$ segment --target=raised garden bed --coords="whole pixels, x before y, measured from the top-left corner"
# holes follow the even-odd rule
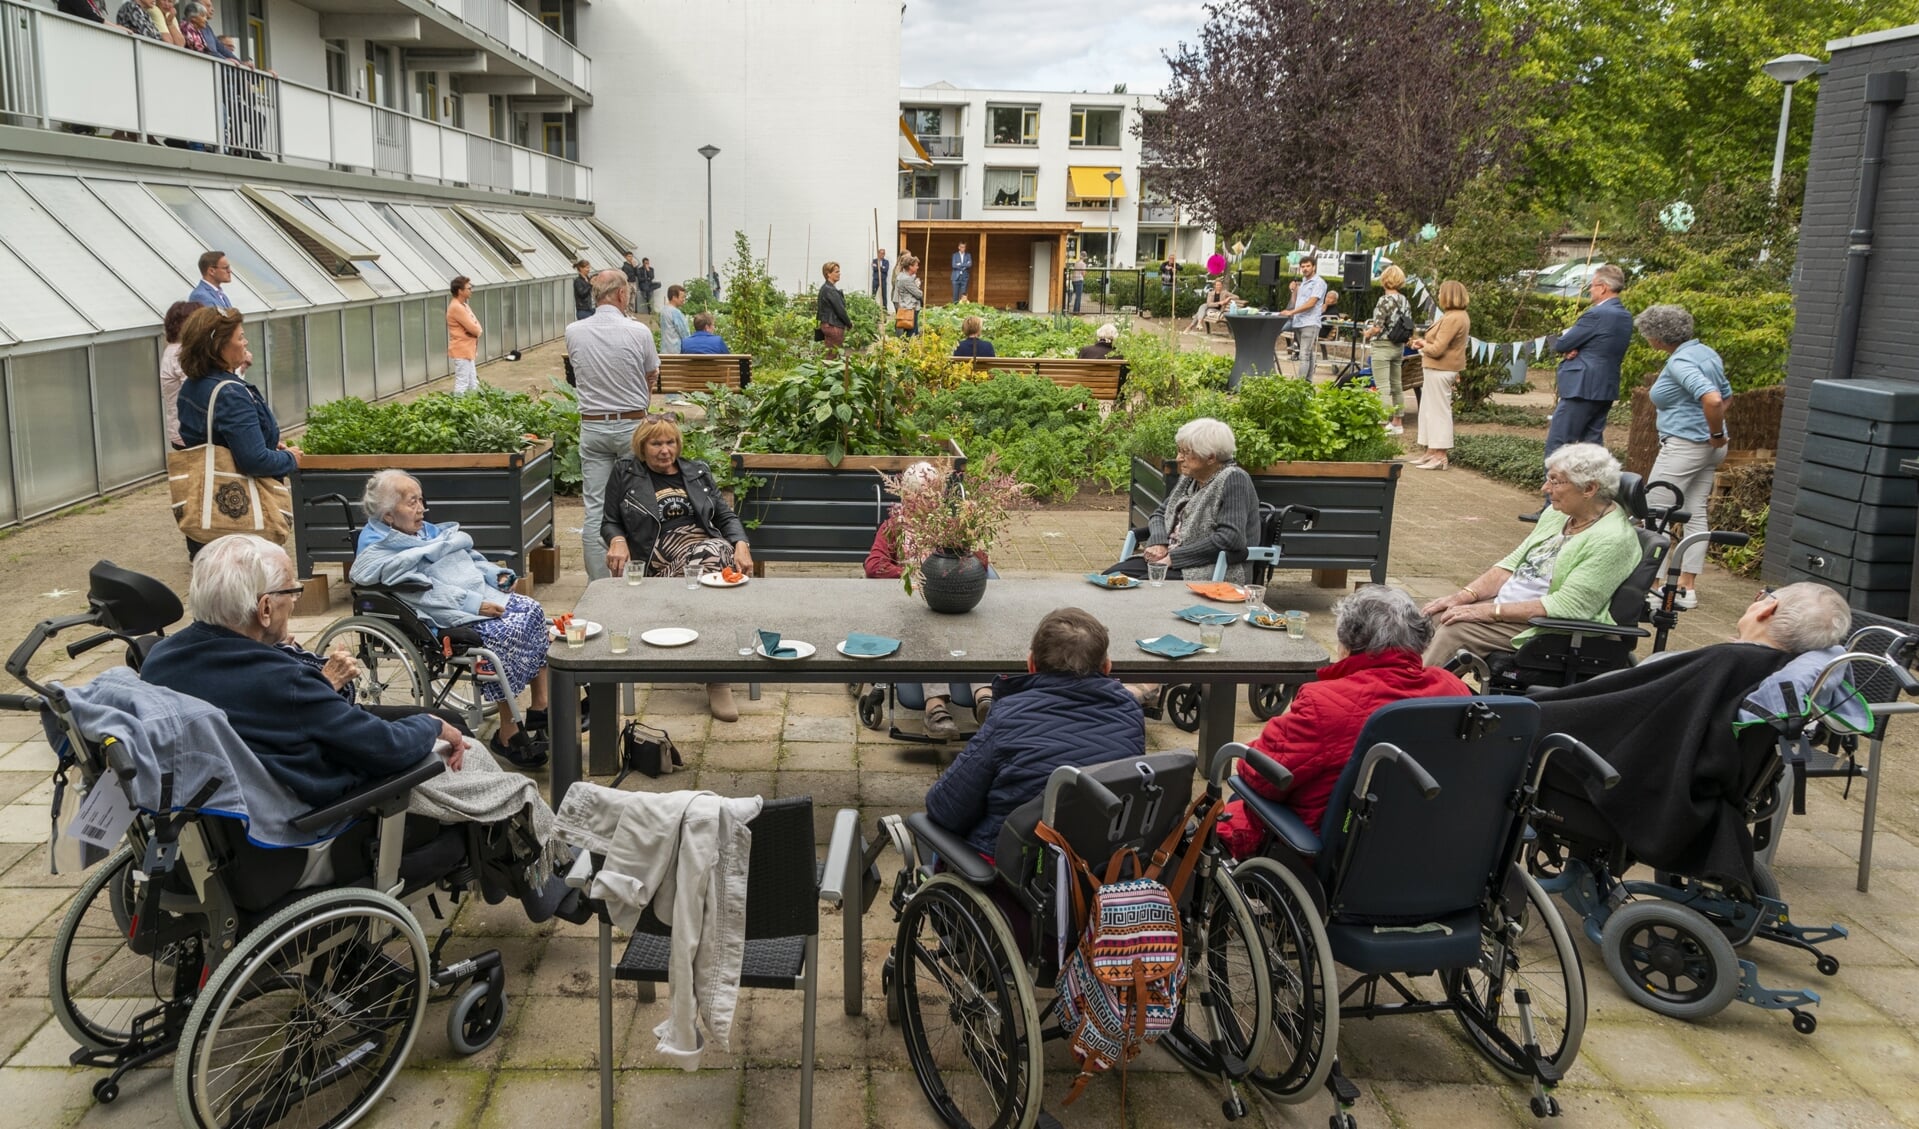
[[[943,442],[944,455],[846,456],[835,465],[822,455],[733,452],[731,458],[735,472],[745,483],[737,495],[734,507],[748,527],[754,561],[863,562],[895,496],[886,490],[876,472],[896,473],[919,461],[931,462],[955,476],[964,472],[967,456],[950,440]]]

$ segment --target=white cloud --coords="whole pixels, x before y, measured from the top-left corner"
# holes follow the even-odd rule
[[[1180,41],[1194,42],[1205,15],[1198,0],[1105,0],[1101,4],[1035,3],[1031,0],[907,0],[902,27],[902,81],[906,86],[925,85],[944,80],[962,88],[1107,91],[1124,82],[1132,94],[1158,94],[1169,77],[1161,52],[1172,52]]]

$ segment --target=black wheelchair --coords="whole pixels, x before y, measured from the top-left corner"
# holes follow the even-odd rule
[[[1253,1074],[1254,1083],[1283,1100],[1302,1100],[1323,1082],[1334,1092],[1334,1129],[1350,1129],[1357,1088],[1341,1073],[1335,1056],[1339,1020],[1436,1011],[1452,1012],[1473,1044],[1503,1075],[1531,1085],[1530,1109],[1538,1117],[1559,1113],[1551,1092],[1575,1061],[1587,1019],[1585,984],[1577,950],[1558,912],[1524,865],[1528,830],[1547,815],[1536,803],[1539,775],[1556,752],[1573,754],[1575,772],[1608,786],[1618,779],[1602,759],[1577,741],[1559,734],[1540,737],[1538,706],[1520,697],[1419,699],[1386,705],[1371,715],[1337,784],[1321,828],[1309,829],[1289,807],[1234,784],[1240,798],[1269,833],[1260,856],[1237,865],[1235,879],[1260,876],[1271,912],[1257,916],[1276,997],[1275,1017],[1292,1060]],[[1359,974],[1341,991],[1335,962]],[[1417,990],[1415,980],[1435,978],[1437,998]]]
[[[127,1072],[171,1054],[178,1113],[194,1129],[314,1123],[345,1128],[370,1110],[402,1069],[434,993],[453,998],[447,1030],[454,1050],[470,1055],[492,1042],[505,1015],[504,970],[497,950],[443,964],[450,925],[430,947],[406,900],[423,894],[437,916],[439,891],[458,899],[472,886],[494,901],[518,893],[535,869],[496,828],[407,824],[408,793],[445,769],[438,757],[288,822],[314,846],[265,848],[214,798],[230,795],[225,778],[212,774],[181,795],[165,748],[145,764],[117,737],[89,735],[78,718],[100,682],[134,678],[130,671],[110,671],[85,688],[39,684],[27,672],[37,650],[64,630],[99,629],[67,649],[72,656],[114,640],[125,644],[134,667],[160,632],[182,615],[179,600],[158,581],[102,562],[91,571],[87,612],[41,621],[6,661],[7,670],[32,693],[0,696],[0,708],[39,714],[56,752],[55,818],[65,801],[85,811],[97,791],[132,813],[121,839],[78,889],[55,934],[49,961],[50,1006],[78,1047],[70,1061],[110,1071],[92,1087],[97,1101],[114,1101]]]
[[[1083,770],[1068,765],[1054,770],[1043,795],[1012,813],[1002,831],[991,863],[922,813],[881,823],[905,860],[892,899],[899,930],[881,975],[889,1019],[898,1023],[916,1079],[942,1121],[956,1128],[1029,1129],[1042,1120],[1042,1040],[1060,1036],[1057,996],[1041,1007],[1035,992],[1052,989],[1083,923],[1072,921],[1059,851],[1041,842],[1034,829],[1041,822],[1056,830],[1095,871],[1128,847],[1149,854],[1188,819],[1196,757],[1188,751],[1118,760]],[[1183,849],[1202,851],[1179,906],[1188,977],[1178,1019],[1159,1043],[1186,1067],[1226,1083],[1225,1113],[1230,1120],[1247,1112],[1238,1084],[1263,1057],[1273,1027],[1272,996],[1253,916],[1212,835],[1197,843],[1190,823]],[[1223,761],[1204,793],[1218,799]]]

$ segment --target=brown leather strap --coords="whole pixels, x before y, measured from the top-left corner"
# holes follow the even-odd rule
[[[644,420],[649,413],[644,409],[636,409],[617,412],[595,413],[581,412],[581,420],[600,422],[616,420]]]

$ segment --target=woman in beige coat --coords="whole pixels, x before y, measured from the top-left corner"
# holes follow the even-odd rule
[[[1409,344],[1421,353],[1424,373],[1418,412],[1418,441],[1427,448],[1426,457],[1413,465],[1418,469],[1445,470],[1449,465],[1449,454],[1453,444],[1452,391],[1466,363],[1471,320],[1466,311],[1470,296],[1464,285],[1455,280],[1445,280],[1438,288],[1436,299],[1441,315],[1424,336],[1415,336]]]

